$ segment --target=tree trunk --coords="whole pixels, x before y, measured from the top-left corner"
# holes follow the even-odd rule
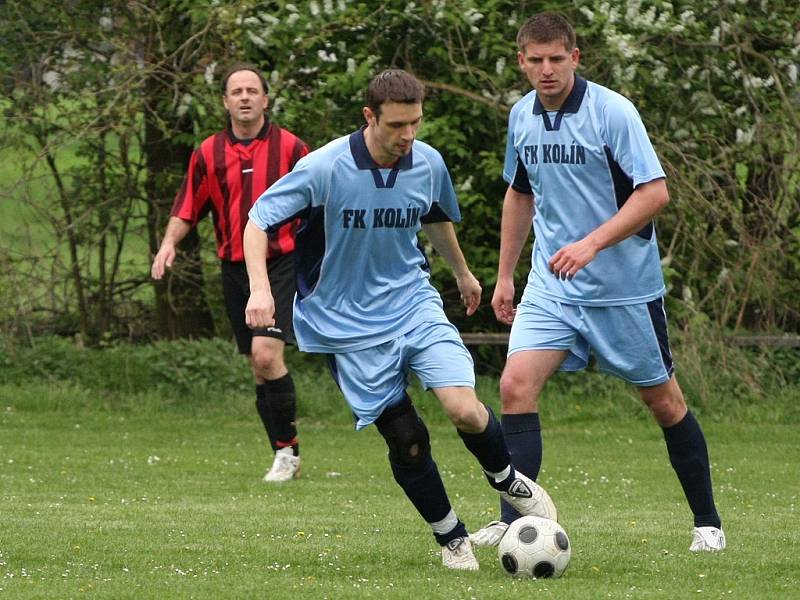
[[[213,319],[204,293],[204,277],[200,255],[200,238],[194,228],[179,246],[179,256],[173,269],[169,270],[161,281],[155,282],[156,302],[156,329],[160,335],[173,339],[183,337],[211,337],[214,332]],[[153,257],[157,250],[168,220],[172,201],[180,183],[180,178],[173,175],[185,173],[192,150],[188,145],[172,142],[157,125],[153,115],[166,114],[163,110],[156,110],[156,104],[167,105],[171,90],[162,88],[157,80],[150,78],[146,85],[148,106],[145,112],[145,134],[144,149],[148,174],[146,188],[149,199],[148,206],[148,228],[149,244]],[[176,131],[191,133],[191,123],[186,119],[176,120]]]

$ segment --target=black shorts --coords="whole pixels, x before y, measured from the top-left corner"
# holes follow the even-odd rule
[[[292,322],[293,300],[296,288],[295,283],[293,255],[289,254],[276,257],[267,263],[271,290],[275,304],[275,326],[268,328],[251,329],[246,325],[245,310],[250,293],[248,277],[245,262],[221,261],[223,295],[226,309],[240,354],[251,354],[252,336],[262,336],[276,338],[288,343],[294,341]]]

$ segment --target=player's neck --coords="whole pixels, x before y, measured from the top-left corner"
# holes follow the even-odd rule
[[[557,98],[548,98],[543,95],[539,95],[543,108],[549,112],[560,110],[569,97],[575,85],[575,77],[574,73],[571,82]]]
[[[265,117],[262,115],[257,121],[249,123],[244,123],[231,120],[231,127],[233,134],[237,139],[246,140],[255,138],[265,124]]]
[[[393,167],[398,160],[398,158],[383,152],[375,141],[369,126],[364,129],[364,137],[366,146],[371,158],[380,167],[389,168]]]

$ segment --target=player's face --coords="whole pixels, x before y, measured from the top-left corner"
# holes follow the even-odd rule
[[[414,104],[390,102],[386,102],[381,105],[381,112],[379,117],[368,107],[364,107],[364,113],[368,126],[366,134],[369,149],[373,159],[378,163],[384,165],[390,165],[410,152],[423,116],[422,105],[418,103]]]
[[[257,74],[251,71],[245,70],[233,73],[228,80],[223,102],[231,117],[233,124],[245,126],[255,123],[261,120],[268,105],[268,97],[265,92],[261,81]]]
[[[561,40],[547,43],[528,43],[522,51],[518,52],[518,62],[520,67],[537,93],[545,108],[549,110],[555,110],[561,107],[571,91],[574,83],[574,74],[579,61],[579,49],[575,48],[570,51],[566,49],[564,44]]]

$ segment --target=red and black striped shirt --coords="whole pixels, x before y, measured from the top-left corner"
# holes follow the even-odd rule
[[[195,225],[210,209],[212,213],[217,243],[217,254],[220,259],[236,262],[244,262],[243,237],[250,208],[261,194],[283,175],[291,171],[297,161],[309,152],[308,146],[292,133],[267,121],[254,139],[244,144],[234,136],[231,128],[205,139],[192,155],[184,182],[176,197],[171,214]],[[271,258],[294,251],[297,222],[291,222],[280,228],[276,235],[270,235],[267,255]]]

